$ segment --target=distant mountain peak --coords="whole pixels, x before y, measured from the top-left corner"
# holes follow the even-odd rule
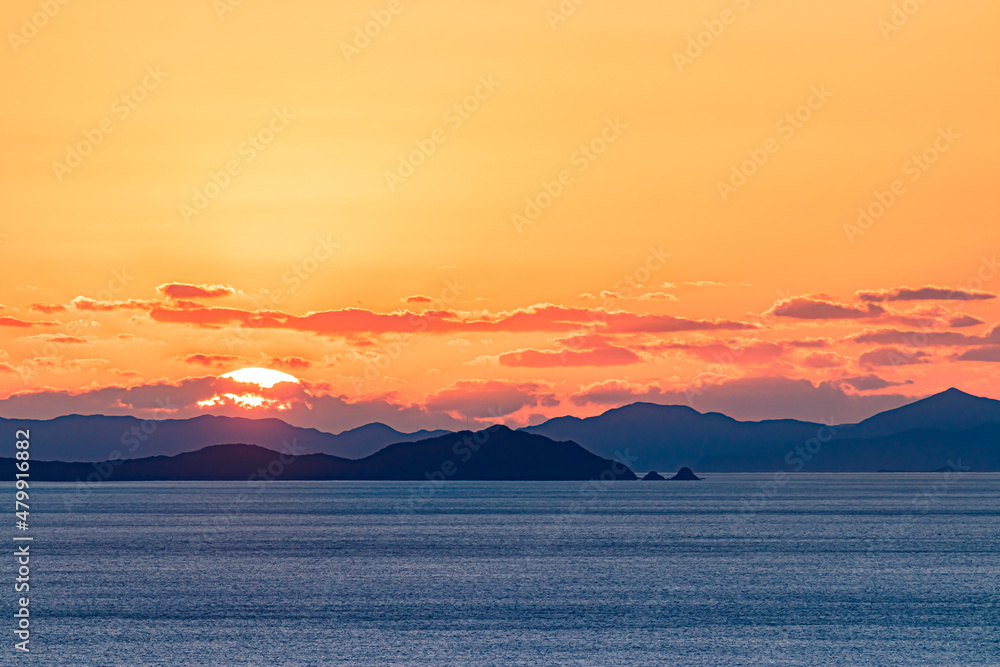
[[[849,438],[876,437],[918,429],[962,430],[976,427],[989,422],[1000,422],[1000,401],[988,398],[976,396],[952,387],[941,392],[920,399],[906,405],[874,415],[846,431],[843,435]]]

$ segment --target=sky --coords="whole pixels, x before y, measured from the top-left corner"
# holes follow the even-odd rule
[[[1000,151],[1000,5],[990,0],[961,2],[730,0],[487,3],[219,0],[48,2],[10,0],[0,10],[6,44],[0,60],[0,262],[0,417],[47,418],[69,413],[183,417],[206,413],[269,417],[336,432],[376,420],[410,430],[498,422],[523,425],[566,414],[589,416],[636,400],[685,404],[746,419],[790,417],[846,423],[951,387],[1000,399],[1000,243],[996,157]],[[249,366],[283,371],[299,381],[247,389],[222,375]]]

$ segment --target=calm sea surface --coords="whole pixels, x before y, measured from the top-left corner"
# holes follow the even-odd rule
[[[647,665],[1000,664],[1000,474],[919,474],[795,475],[776,484],[770,475],[712,474],[703,482],[531,483],[133,483],[107,484],[81,496],[72,485],[32,484],[31,655],[13,654],[13,555],[2,558],[4,625],[0,664],[81,665]],[[6,483],[3,490],[13,510],[13,489]]]

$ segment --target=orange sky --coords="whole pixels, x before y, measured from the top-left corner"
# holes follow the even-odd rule
[[[952,386],[1000,399],[1000,307],[997,167],[1000,88],[1000,6],[989,0],[923,4],[876,0],[811,3],[782,0],[586,3],[565,17],[558,1],[506,3],[175,0],[139,3],[109,0],[65,5],[9,1],[0,10],[7,51],[1,58],[0,261],[0,416],[24,417],[93,412],[185,416],[205,411],[246,414],[232,405],[196,406],[219,391],[215,376],[246,366],[278,368],[303,379],[286,418],[336,432],[375,419],[406,428],[495,419],[523,423],[561,414],[592,414],[635,400],[686,403],[747,418],[785,416],[846,421]],[[176,406],[158,407],[153,396],[174,395]]]

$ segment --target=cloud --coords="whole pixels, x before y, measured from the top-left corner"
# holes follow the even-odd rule
[[[953,317],[948,320],[948,326],[955,328],[960,328],[980,325],[985,323],[984,321],[969,315],[962,314],[964,315],[958,315]]]
[[[0,362],[0,374],[10,374],[19,375],[18,371],[12,366],[8,363],[4,362]]]
[[[875,394],[867,395],[845,392],[839,384],[832,382],[813,383],[808,380],[771,376],[760,376],[725,380],[677,390],[655,392],[651,385],[645,397],[656,403],[687,405],[701,412],[719,412],[740,420],[758,420],[764,418],[790,418],[817,422],[854,423],[882,411],[895,408],[910,402],[915,399],[895,394]]]
[[[884,309],[874,304],[867,304],[864,308],[837,303],[822,297],[796,297],[779,301],[766,313],[779,317],[808,320],[847,319],[857,319],[877,317],[885,313]]]
[[[214,285],[179,283],[165,283],[157,287],[156,290],[168,298],[173,299],[214,298],[234,295],[236,292],[235,288],[227,285]]]
[[[93,342],[92,339],[68,335],[44,335],[44,339],[50,342],[60,344],[89,344]],[[32,338],[39,338],[37,335]]]
[[[713,281],[701,280],[703,281],[686,281],[681,283],[682,286],[689,287],[724,287],[728,286],[727,284]]]
[[[77,296],[71,303],[72,307],[78,310],[94,312],[106,312],[120,310],[145,310],[154,306],[158,302],[135,299],[130,299],[126,301],[99,301],[81,296]]]
[[[913,380],[899,381],[889,381],[873,374],[868,375],[842,378],[840,382],[860,391],[871,391],[878,390],[894,386],[908,385],[913,384]]]
[[[57,304],[45,304],[35,303],[30,306],[30,310],[43,313],[44,314],[51,314],[68,311],[69,307],[65,305]]]
[[[51,321],[26,321],[12,317],[6,316],[4,317],[0,317],[0,326],[23,328],[28,328],[38,326],[56,326],[60,323]]]
[[[930,300],[987,300],[996,298],[996,295],[987,292],[948,288],[936,286],[928,286],[921,288],[898,287],[900,288],[863,291],[857,293],[859,300],[866,302],[907,301]]]
[[[638,297],[639,300],[656,300],[679,301],[678,297],[672,294],[664,292],[648,292]]]
[[[704,361],[717,364],[744,364],[749,365],[769,363],[782,356],[786,351],[786,346],[781,343],[762,341],[758,341],[745,344],[728,343],[708,343],[704,344],[686,343],[666,343],[661,349],[677,349]]]
[[[284,410],[268,410],[249,412],[233,404],[201,408],[196,404],[223,392],[239,393],[247,388],[232,382],[209,376],[198,378],[189,378],[175,382],[160,381],[130,386],[109,386],[76,392],[57,390],[22,391],[0,401],[0,416],[24,419],[48,419],[67,414],[133,415],[142,418],[184,418],[207,414],[257,418],[275,417],[292,424],[336,433],[374,422],[382,422],[400,430],[412,431],[427,427],[455,429],[466,427],[464,418],[456,419],[445,413],[430,411],[418,404],[406,405],[387,397],[349,400],[346,396],[323,394],[310,394],[306,384],[281,383],[275,386],[275,397],[287,406]],[[534,402],[553,401],[539,389]],[[527,397],[532,393],[524,389]]]
[[[839,367],[843,365],[843,358],[836,354],[828,353],[812,353],[805,357],[801,363],[804,367],[817,369]]]
[[[666,315],[642,315],[602,309],[573,308],[544,304],[498,313],[464,313],[442,310],[426,311],[420,314],[409,311],[382,313],[357,308],[312,312],[300,317],[275,311],[249,311],[233,308],[207,307],[192,303],[183,302],[169,306],[157,305],[151,308],[150,315],[155,321],[204,326],[237,325],[250,328],[273,328],[342,336],[360,334],[413,333],[442,334],[477,332],[518,332],[567,333],[587,328],[613,333],[647,333],[747,329],[754,325],[726,320],[696,320]]]
[[[990,345],[967,350],[952,359],[959,361],[999,362],[1000,362],[1000,345]]]
[[[551,407],[557,406],[559,402],[553,393],[541,384],[529,382],[515,382],[492,380],[460,380],[450,386],[427,396],[424,402],[425,410],[446,412],[457,419],[468,418],[487,420],[498,420],[503,416],[519,411],[523,408],[540,406]]]
[[[769,376],[737,378],[674,390],[666,390],[656,382],[645,384],[619,380],[611,380],[583,387],[570,401],[577,406],[594,405],[619,406],[638,401],[645,401],[666,405],[687,405],[701,412],[719,412],[740,420],[758,420],[764,418],[789,418],[816,422],[855,423],[882,411],[899,407],[915,399],[897,394],[861,394],[845,392],[839,383],[831,382],[812,383],[808,380]]]
[[[745,420],[760,419],[763,414],[771,418],[790,418],[817,422],[854,423],[882,411],[899,407],[914,400],[908,397],[892,394],[859,395],[846,393],[838,384],[831,382],[812,383],[808,380],[779,377],[736,378],[722,383],[700,387],[700,393],[687,392],[690,397],[688,404],[700,411],[718,411],[737,419]]]
[[[796,348],[825,348],[831,345],[830,339],[824,338],[807,338],[809,339],[786,341],[786,344]]]
[[[432,303],[434,300],[430,297],[423,295],[413,295],[400,299],[406,303]]]
[[[646,384],[634,383],[623,380],[607,380],[582,387],[580,391],[570,398],[570,402],[577,406],[583,406],[591,404],[600,405],[621,405],[642,400],[659,398],[663,393],[662,388],[655,382]]]
[[[866,366],[894,366],[911,365],[928,363],[928,355],[920,351],[908,351],[894,347],[884,347],[868,351],[860,355],[859,359],[859,363]]]
[[[587,350],[577,350],[565,349],[558,351],[542,351],[531,349],[520,350],[500,354],[498,359],[500,366],[541,368],[552,367],[578,367],[582,366],[603,367],[631,365],[641,363],[642,359],[634,352],[624,348],[610,346]]]
[[[228,354],[208,354],[196,353],[189,354],[182,359],[186,363],[210,367],[220,367],[228,365],[240,358],[236,355]]]
[[[268,365],[288,370],[299,370],[308,368],[314,365],[312,361],[300,357],[292,356],[287,356],[283,357],[271,357]]]
[[[615,312],[606,315],[606,331],[616,333],[655,333],[697,331],[711,331],[756,329],[756,325],[724,319],[710,320],[697,320],[665,315],[639,315],[621,312]]]
[[[579,367],[583,366],[600,367],[631,365],[641,363],[642,359],[635,352],[615,344],[613,337],[600,334],[586,334],[556,340],[562,349],[551,351],[542,351],[529,348],[500,354],[498,358],[499,365],[513,367],[551,368],[556,367]]]
[[[592,300],[628,300],[626,299],[649,300],[679,301],[678,297],[672,294],[660,291],[651,292],[647,292],[637,296],[626,296],[619,292],[609,290],[605,290],[596,295],[589,293],[580,293],[577,298]]]
[[[883,345],[904,345],[910,347],[943,346],[964,346],[981,344],[987,340],[979,336],[971,336],[955,332],[911,331],[887,329],[859,334],[853,338],[853,342],[866,344],[871,343]]]

